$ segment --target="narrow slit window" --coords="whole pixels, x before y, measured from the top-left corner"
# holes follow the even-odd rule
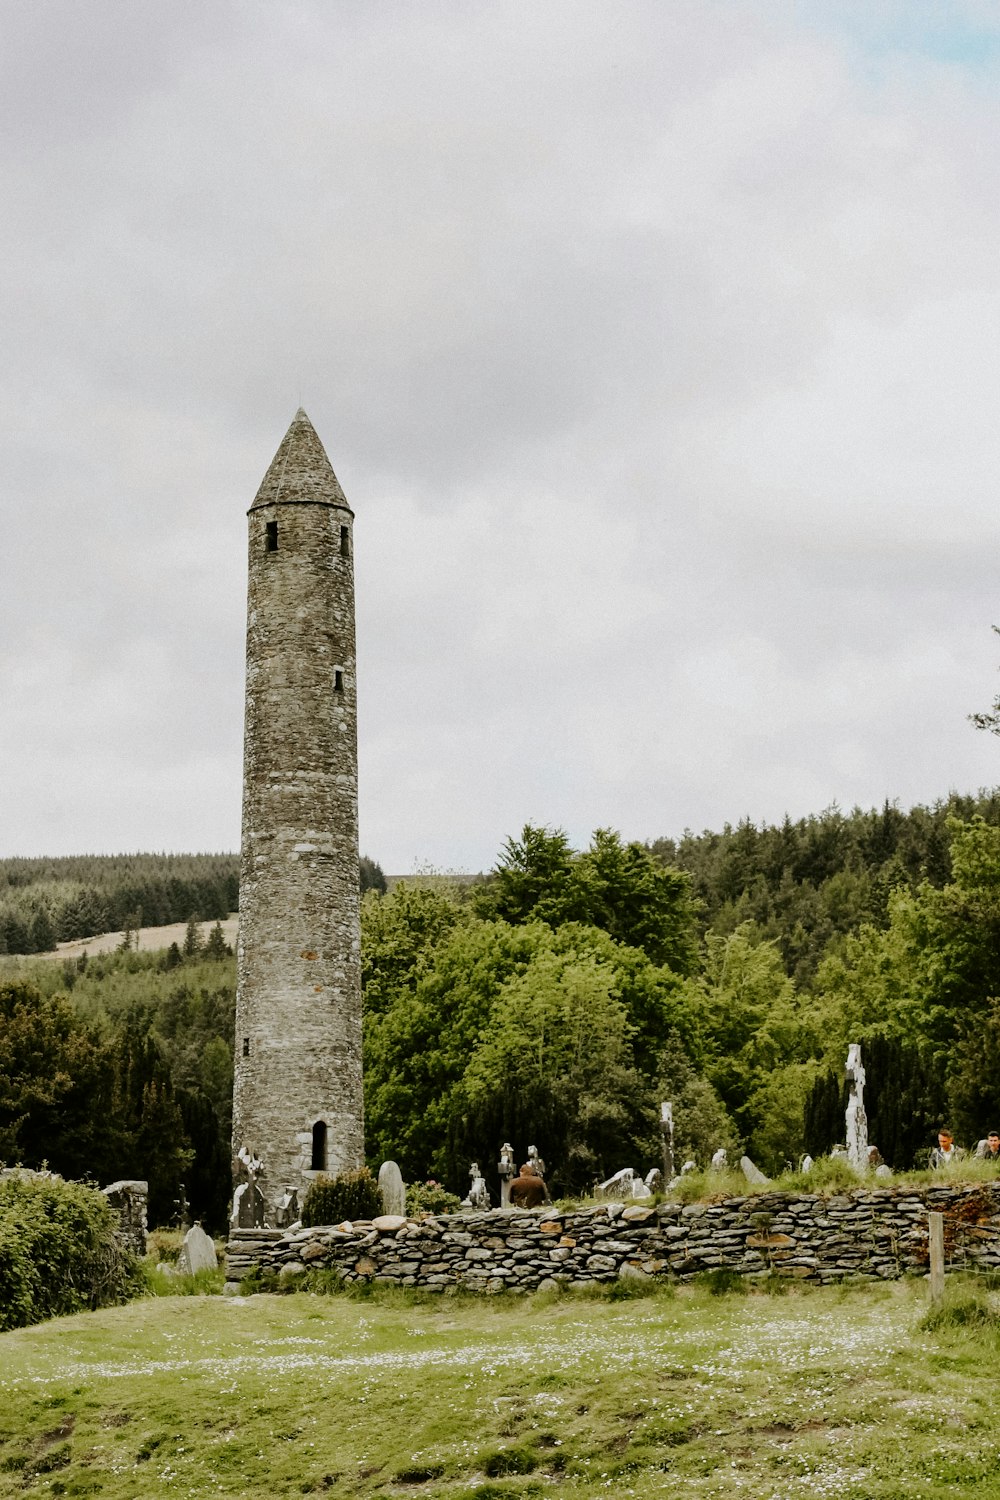
[[[341,525],[340,530],[340,554],[342,558],[350,558],[350,533],[349,528],[345,525]]]
[[[312,1147],[311,1170],[325,1171],[327,1166],[327,1127],[325,1121],[317,1121],[312,1128]]]
[[[242,1053],[244,1057],[250,1056],[250,1037],[243,1037]]]
[[[344,692],[344,675],[342,669],[336,669],[334,673],[334,691],[340,693]]]
[[[270,552],[278,551],[278,522],[276,520],[266,522],[266,550]]]

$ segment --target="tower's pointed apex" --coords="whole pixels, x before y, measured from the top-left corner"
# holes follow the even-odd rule
[[[260,485],[251,510],[272,504],[305,503],[324,504],[350,510],[343,491],[321,442],[306,412],[299,407]]]

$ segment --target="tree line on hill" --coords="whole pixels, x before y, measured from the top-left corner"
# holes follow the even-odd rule
[[[0,954],[30,954],[50,951],[60,942],[86,939],[104,933],[185,922],[195,913],[200,921],[222,919],[238,909],[239,883],[239,856],[235,854],[200,855],[138,854],[134,855],[0,859]],[[360,860],[360,888],[386,890],[386,880],[379,864],[365,856]]]
[[[580,852],[556,829],[529,827],[507,843],[490,875],[472,884],[414,878],[386,887],[374,865],[362,903],[366,1131],[370,1165],[392,1156],[411,1182],[433,1177],[464,1195],[471,1159],[491,1169],[501,1141],[540,1146],[557,1192],[578,1192],[625,1164],[645,1168],[659,1160],[658,1103],[673,1100],[679,1156],[705,1161],[718,1146],[747,1151],[767,1172],[828,1149],[843,1135],[843,1066],[849,1041],[861,1041],[868,1070],[867,1103],[873,1140],[896,1169],[913,1167],[945,1114],[969,1143],[1000,1121],[1000,897],[1000,799],[986,794],[910,812],[828,813],[775,828],[739,827],[642,846],[600,829]],[[230,1125],[235,967],[220,936],[210,947],[156,954],[125,952],[62,965],[36,962],[4,991],[10,1014],[0,1032],[0,1158],[49,1163],[68,1175],[147,1177],[153,1218],[170,1219],[183,1182],[191,1205],[213,1228],[222,1228],[230,1189]]]

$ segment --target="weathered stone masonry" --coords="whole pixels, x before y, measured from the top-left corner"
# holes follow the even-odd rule
[[[353,514],[307,414],[298,411],[250,508],[244,779],[234,1096],[233,1152],[245,1144],[264,1161],[261,1190],[272,1212],[286,1186],[303,1191],[319,1170],[338,1173],[363,1161]]]
[[[889,1279],[927,1269],[928,1209],[944,1212],[946,1257],[952,1267],[1000,1268],[1000,1183],[987,1185],[862,1189],[836,1196],[765,1194],[685,1205],[666,1203],[657,1207],[611,1204],[568,1213],[507,1211],[440,1216],[417,1222],[396,1220],[289,1231],[238,1231],[227,1246],[227,1278],[238,1283],[254,1269],[271,1270],[290,1280],[312,1267],[333,1268],[347,1281],[372,1281],[441,1290],[458,1286],[489,1292],[563,1284],[577,1286],[629,1277],[685,1279],[720,1266],[748,1276],[771,1273],[821,1284],[850,1276]]]

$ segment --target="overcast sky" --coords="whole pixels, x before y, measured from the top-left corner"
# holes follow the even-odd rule
[[[239,846],[247,507],[299,403],[309,412],[356,514],[362,847],[389,870],[488,868],[504,838],[530,820],[564,827],[578,845],[599,825],[643,838],[897,799],[901,806],[1000,782],[1000,743],[966,723],[1000,689],[1000,448],[1000,9],[993,0],[582,0],[421,2],[0,0],[2,439],[0,446],[0,854]]]

